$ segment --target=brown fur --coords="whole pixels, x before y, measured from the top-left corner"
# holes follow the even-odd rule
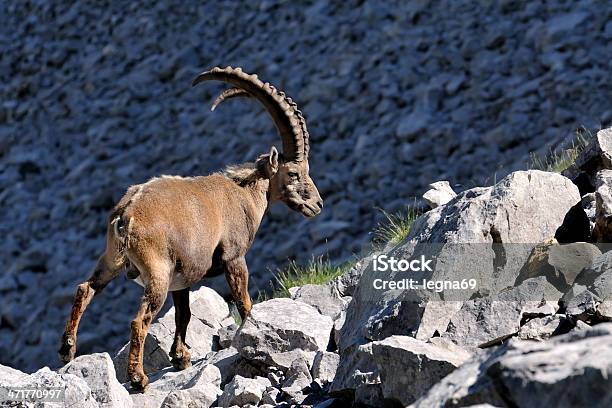
[[[291,208],[309,217],[318,214],[322,207],[322,201],[317,190],[309,176],[307,162],[285,162],[273,147],[270,153],[259,157],[256,163],[229,167],[224,172],[201,177],[183,177],[163,176],[130,188],[111,213],[108,221],[106,250],[99,259],[92,276],[78,287],[70,317],[67,323],[59,353],[64,362],[70,361],[76,353],[76,333],[81,316],[94,295],[98,293],[126,267],[145,289],[140,307],[131,327],[128,375],[134,388],[143,390],[148,382],[142,366],[144,340],[150,324],[163,305],[168,291],[172,291],[176,310],[176,334],[170,353],[174,366],[181,370],[191,364],[185,338],[190,316],[188,295],[189,288],[207,275],[224,273],[243,320],[249,314],[252,304],[248,292],[248,272],[244,256],[252,243],[266,209],[274,201],[283,201]]]

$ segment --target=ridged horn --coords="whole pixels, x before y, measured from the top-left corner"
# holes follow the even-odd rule
[[[226,67],[226,68],[215,67],[198,75],[191,84],[194,86],[206,80],[216,80],[232,84],[235,88],[239,88],[258,100],[264,107],[271,117],[281,137],[283,146],[283,154],[288,161],[300,161],[307,160],[309,148],[308,135],[304,117],[292,100],[269,83],[264,83],[254,74],[250,75],[244,72],[239,68]],[[245,96],[238,94],[232,96]]]
[[[249,93],[244,90],[240,88],[231,88],[224,91],[216,98],[211,107],[211,111],[214,111],[219,104],[228,99],[239,97],[252,97]]]

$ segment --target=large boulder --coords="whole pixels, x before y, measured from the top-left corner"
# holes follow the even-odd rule
[[[427,391],[432,386],[470,358],[472,354],[450,344],[442,346],[443,342],[437,345],[412,338],[408,336],[392,336],[384,340],[372,343],[373,357],[379,369],[384,398],[398,401],[404,406],[413,402]]]
[[[347,317],[340,336],[339,346],[341,350],[356,342],[381,339],[394,334],[413,334],[419,331],[421,319],[431,300],[441,300],[444,304],[432,306],[437,310],[429,313],[428,329],[422,331],[431,335],[437,330],[444,328],[460,304],[447,301],[465,301],[479,292],[493,294],[515,284],[516,278],[535,245],[553,236],[567,213],[580,199],[576,186],[568,179],[558,174],[532,170],[512,173],[492,187],[471,189],[463,192],[450,202],[426,213],[416,220],[406,241],[389,251],[386,255],[398,259],[417,259],[422,255],[433,260],[433,272],[393,271],[374,271],[372,260],[364,271],[359,285],[347,310]],[[395,281],[412,278],[425,279],[436,282],[475,279],[476,287],[440,294],[420,290],[377,290],[372,286],[377,278]]]
[[[152,408],[177,408],[188,406],[207,408],[213,405],[221,393],[221,375],[219,369],[205,360],[200,360],[187,369],[180,371],[176,371],[172,368],[165,368],[150,376],[150,382],[145,393],[133,393],[131,397],[135,407]]]
[[[440,242],[467,243],[488,242],[517,243],[538,243],[554,235],[570,208],[579,202],[581,198],[575,185],[567,178],[558,174],[534,170],[511,173],[492,187],[480,187],[462,192],[457,198],[447,205],[426,213],[416,222],[408,238],[420,242]]]
[[[451,319],[467,300],[499,294],[503,289],[513,286],[532,250],[539,243],[551,238],[562,224],[567,213],[581,199],[577,188],[567,177],[554,173],[531,170],[514,172],[491,187],[476,188],[462,192],[448,203],[425,213],[416,220],[407,239],[386,252],[387,258],[410,260],[421,259],[431,260],[432,271],[376,270],[370,257],[348,309],[338,342],[341,360],[332,388],[341,389],[356,383],[363,384],[348,367],[359,368],[350,361],[362,343],[381,340],[393,335],[419,336],[422,340],[445,331]],[[376,289],[376,279],[398,282],[411,279],[438,282],[475,283],[457,290],[437,291],[421,287],[414,289]],[[517,326],[510,330],[516,333],[521,326]]]
[[[61,374],[72,374],[83,379],[88,385],[95,400],[100,407],[109,408],[128,408],[132,406],[132,401],[127,391],[116,378],[115,371],[112,360],[107,353],[96,353],[98,354],[83,355],[78,357],[70,362],[57,372]]]
[[[437,383],[411,406],[416,407],[447,406],[451,405],[460,406],[479,404],[490,404],[496,406],[550,406],[565,407],[586,406],[603,407],[612,405],[612,324],[606,323],[592,328],[576,331],[541,342],[524,341],[516,339],[511,340],[508,344],[477,355]]]
[[[224,299],[213,290],[204,286],[190,293],[190,306],[192,317],[188,326],[186,342],[190,347],[192,361],[205,357],[208,353],[217,349],[217,336],[220,329],[225,326],[233,323],[228,306]],[[171,366],[171,360],[169,356],[169,352],[174,340],[175,328],[175,310],[173,306],[168,312],[151,325],[145,339],[143,365],[146,374],[154,373],[163,368]],[[128,341],[117,353],[113,359],[118,380],[122,382],[127,381],[127,363],[130,343]]]
[[[259,303],[253,306],[251,312],[238,331],[234,338],[233,345],[243,357],[270,365],[289,369],[293,360],[303,356],[311,365],[317,351],[326,350],[330,339],[333,322],[329,316],[322,315],[317,309],[305,303],[285,298],[278,298]]]

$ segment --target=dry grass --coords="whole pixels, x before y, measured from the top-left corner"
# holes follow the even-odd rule
[[[584,128],[578,130],[570,148],[563,150],[560,152],[551,150],[548,155],[542,158],[533,153],[530,154],[531,162],[530,168],[533,169],[546,171],[560,173],[570,167],[576,160],[576,159],[588,145],[593,136],[591,132]]]

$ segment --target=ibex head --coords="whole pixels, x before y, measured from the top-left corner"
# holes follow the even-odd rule
[[[309,137],[304,117],[292,100],[273,86],[258,79],[256,75],[245,74],[240,68],[217,68],[201,73],[193,82],[193,86],[205,80],[217,80],[229,83],[236,86],[223,92],[215,101],[211,110],[224,100],[235,97],[253,97],[261,103],[270,115],[282,139],[283,149],[282,155],[273,147],[263,162],[258,159],[258,165],[264,165],[266,174],[270,177],[270,200],[280,200],[292,209],[299,212],[308,217],[312,217],[320,213],[323,203],[319,193],[309,174],[308,156],[309,150]]]

